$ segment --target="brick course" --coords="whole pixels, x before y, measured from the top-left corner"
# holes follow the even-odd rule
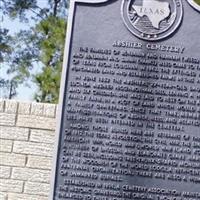
[[[48,196],[50,188],[50,180],[52,160],[53,146],[55,134],[55,125],[56,121],[55,119],[57,108],[57,106],[52,104],[46,104],[26,102],[21,102],[6,100],[0,100],[0,200],[48,200]]]

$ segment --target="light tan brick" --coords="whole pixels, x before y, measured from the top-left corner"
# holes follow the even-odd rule
[[[16,180],[20,180],[34,182],[38,182],[49,183],[50,181],[50,170],[33,169],[29,168],[18,168],[14,167],[12,170],[12,174],[11,178]]]
[[[56,118],[57,116],[60,112],[60,108],[61,109],[59,105],[57,105],[56,108]]]
[[[46,196],[30,195],[24,194],[10,193],[8,195],[8,200],[48,200],[48,197]]]
[[[26,194],[30,194],[39,195],[48,196],[49,194],[50,188],[50,184],[42,183],[27,182],[25,183],[24,192]]]
[[[0,192],[0,200],[7,200],[7,194],[2,192]]]
[[[44,104],[44,106],[43,115],[47,117],[51,117],[55,118],[56,109],[56,105],[52,104]]]
[[[31,106],[31,115],[33,115],[42,116],[43,115],[43,111],[44,105],[43,103],[32,103]]]
[[[13,114],[17,113],[17,111],[18,103],[15,101],[11,100],[7,100],[5,103],[5,112],[8,113],[15,113]]]
[[[11,172],[11,167],[1,166],[0,167],[0,178],[5,178],[3,179],[10,178]]]
[[[29,115],[30,113],[31,107],[31,103],[29,102],[20,102],[18,108],[18,113],[20,114]]]
[[[5,100],[1,99],[0,100],[0,112],[4,112],[4,107],[5,109],[4,105],[5,107]]]
[[[4,153],[0,152],[0,165],[7,166],[17,166],[21,167],[25,166],[26,158],[26,156],[24,155],[17,154],[11,153],[13,154],[8,153]]]
[[[51,144],[38,143],[30,142],[18,141],[14,141],[13,151],[14,153],[18,153],[34,155],[48,156],[52,156],[53,149],[53,145]]]
[[[17,126],[22,127],[27,127],[39,129],[54,130],[55,130],[56,123],[54,118],[50,118],[38,116],[32,115],[26,116],[28,115],[18,115]]]
[[[29,130],[30,129],[26,128],[10,127],[0,126],[0,138],[4,139],[15,140],[24,140],[24,141],[28,140],[29,134]]]
[[[33,156],[32,156],[30,155],[28,156],[27,167],[29,167],[41,169],[51,169],[52,165],[52,158],[50,157]]]
[[[13,141],[9,140],[0,139],[0,152],[11,152],[12,150]]]
[[[0,179],[0,191],[3,192],[14,192],[18,193],[22,192],[23,188],[23,181],[12,180],[8,179]]]
[[[14,126],[15,124],[15,119],[16,115],[15,114],[1,113],[0,114],[0,125],[10,126]]]
[[[54,143],[55,137],[55,133],[54,131],[50,131],[42,130],[32,129],[30,135],[30,141],[35,142],[46,143],[50,143],[50,144]]]

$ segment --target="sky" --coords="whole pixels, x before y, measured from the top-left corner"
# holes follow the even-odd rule
[[[7,19],[4,15],[2,22],[1,20],[1,26],[2,28],[6,28],[8,29],[10,34],[13,35],[19,31],[21,30],[25,30],[34,25],[34,22],[32,21],[31,20],[28,24],[22,23],[17,19],[15,20],[10,20],[8,17]],[[30,80],[28,83],[30,87],[24,86],[26,85],[21,85],[17,90],[18,94],[14,99],[22,101],[34,101],[34,94],[37,90],[37,86],[33,83]],[[6,79],[12,78],[8,76],[6,72],[8,67],[3,65],[0,72],[2,77],[3,76]],[[40,7],[44,7],[47,5],[48,1],[49,0],[38,0],[38,4]],[[37,70],[33,71],[36,73],[41,67],[42,66],[36,66],[35,69]]]
[[[34,96],[34,94],[37,90],[37,89],[36,85],[30,82],[29,81],[30,88],[25,86],[26,85],[21,85],[17,90],[18,94],[14,99],[18,100],[27,101],[32,101]],[[9,33],[12,35],[13,35],[20,30],[24,29],[28,29],[28,25],[23,24],[21,23],[17,20],[12,21],[7,18],[4,18],[4,21],[2,23],[2,27],[5,28],[9,29]],[[2,76],[6,79],[10,79],[11,77],[9,74],[8,76],[6,72],[8,68],[6,65],[3,65],[2,69],[1,70],[1,76]]]

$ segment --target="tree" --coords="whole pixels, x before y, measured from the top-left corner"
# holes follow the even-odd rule
[[[12,39],[8,34],[9,31],[6,29],[0,28],[0,70],[2,70],[3,66],[4,60],[8,59],[8,58],[12,51],[11,48],[11,39]],[[14,82],[12,82],[8,79],[3,78],[1,74],[0,75],[0,92],[1,96],[5,97],[10,99],[16,95],[15,88],[16,86]]]
[[[46,101],[57,102],[60,84],[61,70],[64,47],[65,33],[66,25],[65,20],[57,17],[51,16],[46,19],[41,21],[37,26],[36,28],[38,33],[40,33],[42,38],[43,38],[40,42],[41,58],[40,62],[41,61],[44,65],[42,72],[36,75],[35,78],[35,82],[38,86],[40,88],[39,92],[36,96],[37,101]]]
[[[9,81],[11,80],[6,80],[2,78],[0,78],[0,92],[2,97],[8,99],[12,99],[15,95],[16,97],[16,84],[13,80]]]
[[[38,91],[35,95],[35,99],[40,102],[51,102],[55,103],[58,101],[58,97],[61,73],[62,61],[63,56],[66,25],[67,8],[68,4],[67,0],[48,0],[48,6],[44,7],[40,7],[37,0],[1,0],[2,4],[0,7],[4,14],[8,16],[12,19],[18,18],[23,24],[34,20],[34,25],[28,30],[19,31],[12,39],[11,51],[9,56],[10,57],[3,61],[9,68],[7,73],[13,76],[12,80],[16,87],[21,84],[25,83],[31,79],[38,87]]]

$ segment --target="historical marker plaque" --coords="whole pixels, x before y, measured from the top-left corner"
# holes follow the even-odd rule
[[[77,200],[190,200],[200,199],[200,12],[199,5],[192,0],[71,0],[68,28],[68,39],[66,47],[61,96],[60,117],[58,124],[58,135],[50,200],[62,200],[66,199]]]

